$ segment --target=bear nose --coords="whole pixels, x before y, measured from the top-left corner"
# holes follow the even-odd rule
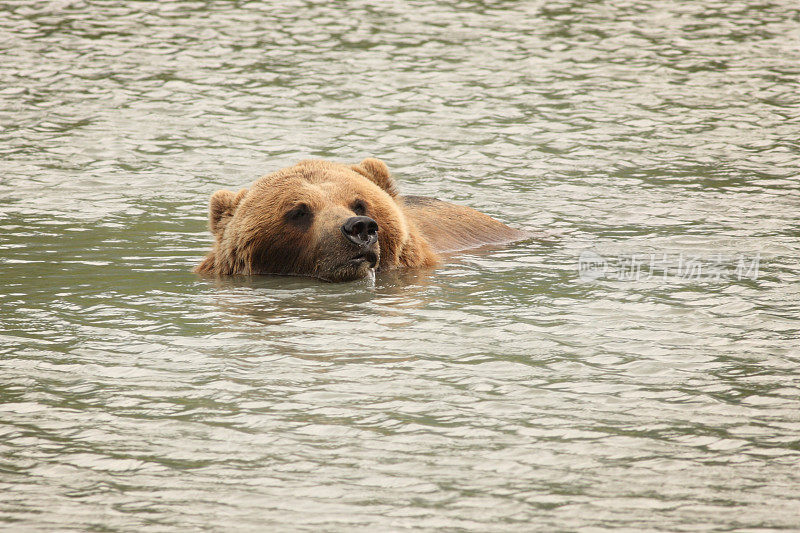
[[[360,246],[369,246],[377,241],[378,223],[371,218],[364,216],[356,216],[346,220],[341,229],[344,235],[352,242]]]

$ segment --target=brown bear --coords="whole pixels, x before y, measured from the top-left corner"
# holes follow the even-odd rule
[[[278,274],[314,277],[329,281],[349,281],[365,277],[374,267],[380,270],[398,267],[418,268],[436,265],[440,261],[438,253],[474,247],[482,244],[506,242],[522,238],[527,235],[475,210],[426,197],[400,195],[386,165],[378,159],[369,158],[354,166],[319,160],[307,160],[260,178],[249,188],[238,191],[219,190],[210,199],[210,230],[216,239],[212,249],[195,271],[202,274],[225,275]]]

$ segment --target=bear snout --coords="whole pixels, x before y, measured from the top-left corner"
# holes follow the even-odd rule
[[[358,246],[364,248],[370,247],[377,242],[378,236],[378,225],[376,221],[369,217],[363,216],[357,216],[347,219],[341,227],[341,231],[349,241]]]

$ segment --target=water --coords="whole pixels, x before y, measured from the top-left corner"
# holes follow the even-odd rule
[[[741,530],[800,529],[800,287],[798,203],[800,196],[800,12],[795,2],[421,2],[380,2],[3,2],[0,8],[0,354],[0,521],[8,530],[299,530],[320,531]],[[433,271],[381,273],[374,279],[338,285],[293,278],[202,280],[190,272],[211,244],[205,227],[208,196],[217,189],[243,187],[260,175],[311,156],[356,163],[368,155],[386,160],[406,194],[430,195],[476,207],[540,237],[513,245],[458,254]]]

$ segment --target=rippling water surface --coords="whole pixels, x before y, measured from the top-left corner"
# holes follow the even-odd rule
[[[0,2],[0,523],[13,530],[297,530],[320,531],[739,530],[800,529],[800,26],[797,2],[501,2],[148,2]],[[243,187],[260,175],[312,156],[355,163],[367,155],[385,159],[406,193],[436,196],[478,208],[540,237],[514,245],[459,254],[434,271],[379,274],[376,281],[339,284],[284,278],[205,280],[189,272],[211,243],[205,225],[208,196],[217,189]]]

